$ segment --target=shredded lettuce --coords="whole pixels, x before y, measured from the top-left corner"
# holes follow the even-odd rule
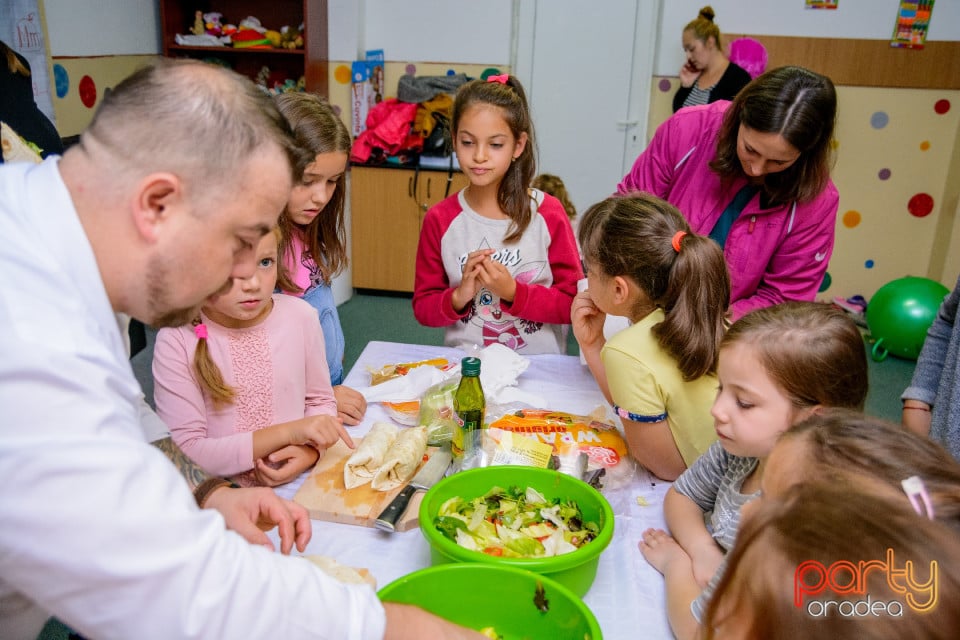
[[[594,539],[599,532],[599,526],[593,522],[584,523],[582,513],[575,502],[557,499],[549,500],[530,486],[524,489],[515,486],[508,489],[495,487],[485,495],[469,500],[454,496],[443,503],[434,522],[435,527],[445,536],[465,548],[503,557],[549,557],[572,552]]]

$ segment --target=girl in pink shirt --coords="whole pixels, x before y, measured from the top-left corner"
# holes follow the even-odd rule
[[[323,451],[341,439],[352,448],[353,443],[340,421],[324,354],[323,334],[314,308],[299,298],[273,293],[278,281],[279,228],[263,237],[257,247],[257,268],[250,278],[234,279],[230,291],[210,297],[192,326],[162,329],[158,334],[153,365],[157,412],[168,425],[175,443],[209,474],[233,477],[238,484],[275,486],[292,480],[314,465]]]

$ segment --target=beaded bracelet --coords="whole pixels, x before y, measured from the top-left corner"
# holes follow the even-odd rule
[[[218,489],[223,487],[240,488],[236,484],[228,480],[221,478],[208,478],[194,489],[193,494],[199,508],[203,508],[206,501],[211,494]]]

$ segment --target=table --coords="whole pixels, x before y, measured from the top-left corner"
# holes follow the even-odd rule
[[[615,486],[610,483],[602,490],[615,512],[615,530],[613,540],[601,556],[595,581],[584,600],[598,620],[605,639],[612,640],[636,637],[655,639],[672,637],[667,620],[663,577],[645,561],[637,547],[643,530],[650,527],[665,528],[662,512],[663,497],[670,484],[653,477],[638,466],[635,472]],[[343,564],[370,569],[380,588],[406,574],[430,566],[429,546],[418,529],[400,533],[388,534],[375,529],[314,520],[312,539],[304,553],[330,555]],[[612,423],[619,424],[589,371],[576,357],[563,355],[529,355],[530,367],[519,377],[518,388],[549,398],[549,409],[587,415],[599,406],[604,406]],[[467,354],[453,348],[375,341],[370,341],[343,382],[354,388],[369,386],[369,369],[377,369],[386,364],[416,361],[438,357],[456,361]],[[364,435],[376,421],[390,421],[381,404],[371,404],[361,424],[350,428],[350,434]],[[297,480],[277,489],[278,495],[291,499],[308,473]],[[276,545],[278,541],[275,531],[269,534]]]

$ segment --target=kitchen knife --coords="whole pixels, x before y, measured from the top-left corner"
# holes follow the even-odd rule
[[[419,471],[382,512],[374,523],[377,528],[388,532],[395,532],[397,521],[406,509],[411,498],[418,490],[427,490],[443,478],[452,460],[451,451],[447,448],[436,451],[428,460]]]

